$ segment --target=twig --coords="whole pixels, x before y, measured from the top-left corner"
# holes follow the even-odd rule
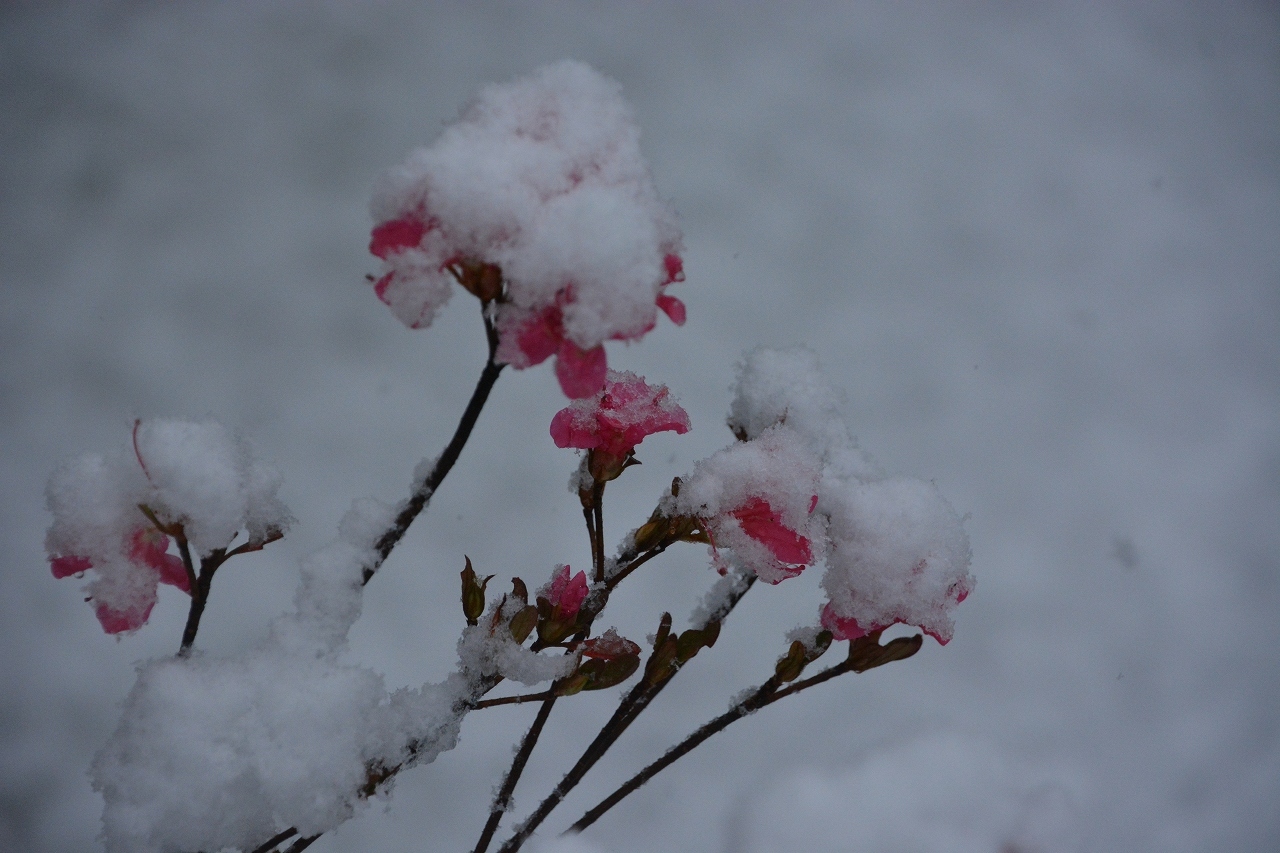
[[[180,532],[176,539],[187,573],[191,596],[191,603],[178,654],[181,658],[187,656],[195,641],[202,616],[210,593],[212,578],[217,569],[226,560],[225,551],[215,550],[202,559],[199,575],[195,573],[188,541]]]
[[[632,723],[662,691],[680,669],[678,664],[668,676],[652,683],[643,678],[623,699],[614,713],[574,765],[530,817],[526,819],[500,849],[498,853],[515,853],[523,843],[604,755]],[[717,621],[728,615],[755,582],[753,576],[738,589],[733,591],[714,615]]]
[[[474,710],[504,705],[524,703],[538,701],[543,701],[554,696],[551,691],[543,691],[543,692],[504,697],[479,701],[473,707]]]
[[[489,354],[481,375],[453,436],[428,475],[410,497],[392,524],[375,543],[376,559],[362,569],[362,583],[367,584],[407,531],[410,525],[422,511],[457,461],[475,425],[491,391],[505,365],[495,361],[499,337],[491,319],[482,309]]]
[[[557,697],[553,694],[544,700],[536,718],[521,744],[520,748],[493,803],[489,817],[474,850],[474,853],[485,853],[505,813],[510,806],[512,794],[554,705]]]
[[[848,672],[862,672],[885,663],[910,657],[920,648],[922,640],[920,634],[909,638],[898,638],[883,646],[879,646],[877,633],[850,643],[849,657],[816,675],[780,690],[780,680],[776,674],[725,713],[705,724],[676,746],[641,771],[586,813],[567,830],[565,834],[581,832],[609,810],[660,772],[708,739],[734,722],[770,704]]]

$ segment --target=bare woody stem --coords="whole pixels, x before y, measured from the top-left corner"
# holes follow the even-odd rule
[[[450,441],[427,476],[406,502],[392,524],[375,543],[376,559],[362,569],[362,583],[367,584],[407,531],[410,525],[422,511],[457,461],[475,426],[490,393],[505,365],[496,361],[498,334],[492,320],[482,307],[482,316],[488,344],[488,358],[469,402]]]
[[[514,853],[611,747],[630,725],[662,691],[680,669],[676,668],[670,675],[653,683],[643,678],[623,699],[614,713],[574,765],[530,817],[526,819],[500,849],[498,853]],[[755,580],[754,575],[730,596],[712,616],[712,620],[719,621],[726,617],[751,587]]]
[[[557,697],[553,694],[544,700],[534,721],[524,738],[500,790],[495,798],[490,815],[474,849],[474,853],[485,853],[505,813],[510,806],[512,794],[554,705]]]
[[[497,830],[502,818],[510,806],[511,797],[557,698],[553,684],[552,690],[548,691],[536,718],[521,744],[492,806],[491,811],[473,853],[485,853]],[[584,518],[590,541],[594,578],[598,583],[604,580],[603,519],[602,507],[605,482],[593,482],[590,494],[590,503],[584,507]],[[580,629],[574,639],[578,642],[584,641],[590,632],[590,621],[586,626]],[[508,701],[516,702],[527,701],[524,697],[509,697]],[[494,704],[501,704],[504,700],[493,700]],[[599,611],[590,615],[592,622]]]
[[[877,633],[850,644],[849,656],[843,661],[807,679],[801,680],[780,691],[781,681],[776,674],[725,713],[705,724],[641,771],[586,813],[567,830],[565,834],[581,832],[612,808],[659,773],[714,735],[738,720],[775,702],[848,672],[862,672],[879,665],[912,656],[919,649],[922,641],[921,635],[893,640],[884,646],[879,646]]]

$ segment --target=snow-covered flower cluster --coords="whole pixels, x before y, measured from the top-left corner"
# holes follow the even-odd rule
[[[108,457],[90,453],[68,461],[53,474],[47,488],[47,504],[55,519],[47,534],[46,545],[53,574],[61,578],[93,570],[96,576],[86,588],[103,629],[112,634],[135,630],[146,622],[157,599],[157,584],[168,583],[190,593],[194,578],[179,556],[169,553],[171,535],[182,535],[196,559],[229,546],[239,532],[258,545],[281,534],[292,519],[277,495],[280,479],[273,468],[255,459],[245,441],[213,421],[149,420],[135,423],[131,445]]]
[[[606,379],[605,340],[636,340],[653,328],[659,308],[679,325],[685,318],[684,305],[664,291],[667,285],[682,280],[681,237],[673,212],[658,197],[638,143],[639,131],[617,84],[579,62],[564,61],[508,84],[489,86],[433,146],[417,150],[379,182],[370,207],[376,223],[369,250],[385,263],[374,290],[402,322],[415,329],[427,326],[450,295],[453,281],[463,282],[486,302],[495,298],[501,360],[519,369],[556,357],[556,374],[566,395],[577,398],[596,393]]]
[[[92,781],[105,800],[103,837],[108,851],[301,850],[388,788],[397,773],[455,747],[464,715],[493,705],[540,701],[543,706],[499,792],[477,850],[486,850],[554,701],[582,692],[608,689],[641,675],[575,767],[501,849],[513,852],[652,699],[693,657],[715,645],[723,621],[758,578],[775,585],[825,560],[820,620],[788,634],[789,648],[762,685],[741,695],[719,726],[844,672],[859,672],[915,654],[920,636],[879,643],[877,632],[898,622],[917,626],[945,644],[953,632],[952,610],[971,590],[968,541],[956,514],[931,483],[883,475],[850,438],[836,395],[808,350],[755,350],[740,364],[728,424],[738,440],[675,480],[646,523],[628,536],[612,561],[604,556],[604,488],[636,462],[635,449],[649,434],[690,431],[689,417],[665,387],[606,367],[604,341],[637,339],[654,327],[658,311],[683,324],[685,306],[664,290],[684,277],[675,215],[659,200],[638,147],[638,131],[616,84],[579,63],[562,62],[506,85],[490,86],[441,138],[385,177],[374,195],[371,250],[384,264],[374,292],[410,328],[429,325],[456,282],[482,300],[490,358],[446,452],[419,467],[405,501],[358,500],[342,520],[335,540],[303,561],[293,610],[276,618],[260,640],[233,656],[200,651],[193,646],[214,573],[224,561],[281,538],[292,519],[277,495],[281,479],[237,435],[210,421],[153,420],[135,423],[131,444],[112,456],[83,455],[54,472],[46,495],[54,520],[45,543],[55,578],[94,573],[86,592],[107,633],[133,632],[148,620],[162,582],[193,596],[179,655],[141,664],[121,722],[92,765]],[[591,543],[591,574],[560,564],[532,596],[520,577],[496,600],[467,557],[460,576],[462,613],[456,668],[439,683],[388,692],[381,675],[345,659],[365,588],[458,458],[503,363],[522,369],[554,356],[560,386],[574,401],[552,418],[549,432],[556,446],[586,451],[573,480]],[[670,612],[660,615],[647,660],[639,644],[595,624],[618,583],[677,542],[705,543],[722,575],[683,631],[674,630]],[[851,640],[848,658],[805,682],[795,681],[834,639]],[[485,698],[496,686],[551,683],[539,693]]]
[[[886,478],[852,440],[839,408],[840,397],[823,376],[815,355],[806,349],[776,350],[760,348],[748,354],[739,368],[728,424],[740,441],[701,462],[666,503],[667,514],[693,516],[703,521],[712,545],[713,559],[723,567],[721,549],[728,550],[739,566],[774,584],[825,558],[826,572],[821,583],[828,596],[820,621],[839,639],[855,639],[898,623],[918,626],[942,643],[949,642],[954,628],[951,611],[972,589],[968,540],[958,516],[933,484],[906,477]]]

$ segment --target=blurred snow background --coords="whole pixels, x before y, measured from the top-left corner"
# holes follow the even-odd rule
[[[683,215],[690,323],[610,351],[610,364],[668,384],[691,413],[693,433],[647,439],[639,468],[609,490],[611,540],[645,516],[665,483],[731,439],[723,424],[734,361],[753,345],[810,345],[848,396],[847,415],[862,445],[890,470],[933,478],[968,521],[978,584],[946,649],[929,642],[915,660],[820,687],[730,728],[602,820],[574,848],[607,851],[1265,851],[1280,847],[1280,583],[1280,15],[1272,4],[510,4],[23,4],[0,10],[0,478],[0,849],[94,851],[100,808],[85,768],[114,726],[137,661],[176,650],[186,599],[166,587],[148,628],[119,642],[103,635],[72,581],[54,581],[43,556],[43,484],[58,461],[79,451],[114,451],[138,415],[213,416],[241,430],[285,472],[284,498],[301,520],[288,539],[221,571],[199,643],[226,651],[249,645],[291,601],[299,557],[328,540],[353,497],[402,498],[415,462],[443,446],[484,359],[478,318],[462,293],[429,331],[406,331],[366,286],[367,194],[376,175],[437,134],[477,89],[568,55],[618,79],[637,111],[658,187]],[[546,366],[504,376],[459,467],[369,591],[350,657],[383,671],[392,686],[439,678],[452,663],[463,553],[483,572],[542,582],[556,562],[588,562],[576,500],[564,488],[574,457],[551,446],[545,425],[564,402]],[[785,630],[815,614],[817,571],[744,601],[713,652],[697,659],[548,825],[556,830],[769,671]],[[312,850],[469,850],[530,709],[512,706],[470,716],[459,749],[401,778],[391,799],[317,843]],[[651,632],[663,607],[682,621],[712,579],[702,548],[690,545],[628,582],[605,620],[636,637]],[[615,703],[610,694],[562,702],[517,794],[517,810],[529,810]]]

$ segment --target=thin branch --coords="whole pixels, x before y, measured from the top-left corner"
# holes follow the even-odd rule
[[[367,584],[407,531],[410,525],[422,511],[457,461],[475,425],[491,391],[505,365],[496,361],[498,334],[492,321],[482,307],[482,316],[487,337],[489,354],[481,375],[453,436],[428,475],[410,497],[392,524],[375,543],[376,558],[362,569],[362,583]]]
[[[500,823],[503,816],[510,807],[511,797],[544,726],[556,701],[557,696],[553,694],[544,700],[536,718],[521,744],[516,756],[493,803],[489,817],[474,850],[474,853],[485,853]]]
[[[190,585],[191,603],[178,654],[181,658],[188,655],[195,641],[202,616],[209,596],[213,575],[225,559],[225,553],[220,550],[215,550],[202,559],[199,575],[195,573],[188,543],[184,535],[178,535],[177,540]]]
[[[777,689],[778,681],[776,676],[769,679],[748,697],[734,706],[728,711],[704,725],[643,770],[573,824],[567,832],[581,832],[611,808],[662,770],[735,721],[767,704],[770,693]]]
[[[616,587],[621,581],[645,563],[661,554],[667,549],[668,545],[663,543],[637,557],[623,568],[615,572],[606,579],[606,586],[610,589]]]
[[[631,724],[669,684],[682,667],[678,665],[670,675],[652,684],[643,678],[623,699],[613,714],[570,770],[543,801],[534,813],[522,823],[499,851],[499,853],[515,853],[526,840],[612,746]],[[716,620],[721,620],[729,614],[754,583],[754,575],[729,595],[715,614]]]
[[[554,693],[550,691],[545,691],[537,693],[517,695],[479,701],[473,707],[474,710],[504,705],[524,703],[538,701],[543,701],[553,697]]]
[[[586,813],[565,832],[580,832],[664,769],[734,722],[775,702],[849,672],[861,673],[880,665],[912,656],[921,647],[922,637],[898,638],[882,646],[878,643],[879,631],[850,643],[848,658],[818,674],[779,690],[781,683],[776,674],[727,712],[708,722],[639,773]]]
[[[604,581],[604,526],[602,505],[605,482],[595,482],[592,488],[592,509],[594,516],[592,549],[593,553],[594,581],[599,583]]]
[[[298,831],[294,828],[289,828],[279,833],[255,849],[250,853],[267,853],[281,843],[293,837]]]

